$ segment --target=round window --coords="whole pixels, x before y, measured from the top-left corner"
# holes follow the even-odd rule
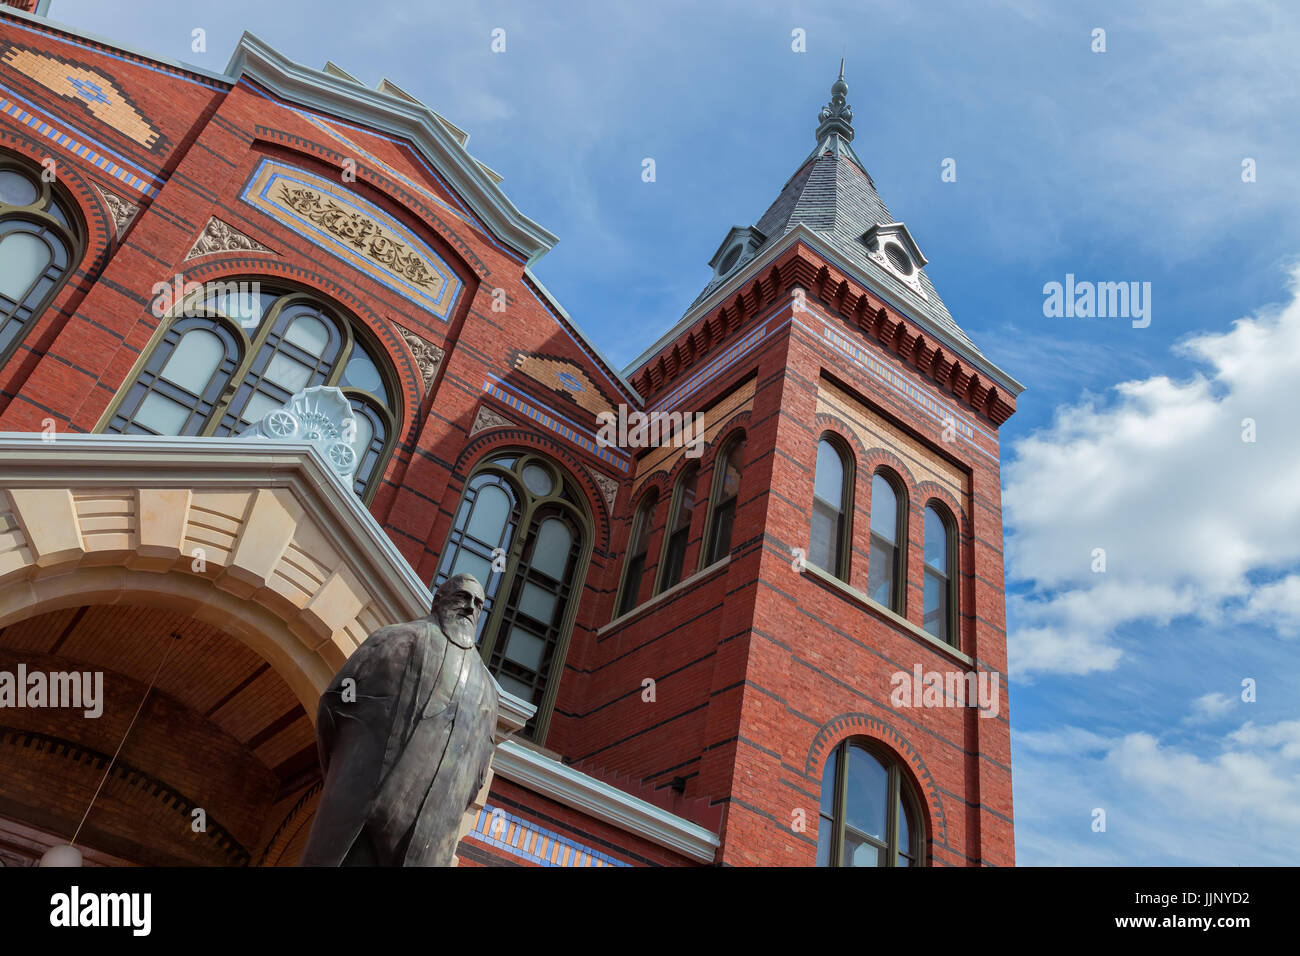
[[[901,274],[907,276],[913,272],[912,263],[900,245],[896,243],[887,243],[884,250],[894,269]]]
[[[550,494],[554,487],[554,481],[549,471],[540,465],[530,462],[524,466],[521,476],[525,484],[532,493],[540,497]]]
[[[730,272],[735,266],[743,250],[743,245],[736,245],[729,250],[721,264],[719,271],[719,275],[724,275]]]

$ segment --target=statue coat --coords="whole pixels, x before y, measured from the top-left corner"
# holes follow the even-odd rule
[[[345,663],[321,698],[316,727],[325,786],[300,865],[449,866],[453,860],[463,814],[485,781],[493,752],[498,693],[476,647],[462,648],[446,638],[433,619],[425,619],[376,629]],[[343,701],[344,680],[355,680],[355,702]]]

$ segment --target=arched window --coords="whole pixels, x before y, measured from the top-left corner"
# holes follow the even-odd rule
[[[808,561],[842,579],[847,579],[847,566],[848,516],[851,512],[851,493],[852,473],[845,461],[845,455],[831,439],[824,437],[818,442]]]
[[[696,500],[699,472],[698,464],[693,462],[685,468],[676,485],[665,538],[664,551],[656,594],[673,586],[681,580],[686,549]]]
[[[897,762],[872,745],[853,739],[840,743],[831,753],[826,764],[822,781],[817,858],[817,866],[918,866],[924,863],[924,838],[918,806]]]
[[[54,185],[46,181],[25,162],[11,155],[0,153],[0,365],[10,357],[34,322],[69,276],[80,257],[79,231],[69,203],[57,196]]]
[[[635,516],[628,548],[621,593],[617,606],[615,617],[625,614],[637,606],[641,583],[644,571],[649,537],[653,526],[654,515],[658,500],[658,491],[652,488],[645,496]]]
[[[872,482],[868,579],[868,595],[878,603],[899,614],[903,613],[903,588],[905,581],[905,549],[902,545],[906,540],[906,499],[893,479],[889,478],[882,470],[875,473]]]
[[[956,624],[957,604],[954,584],[956,563],[953,543],[952,522],[932,504],[927,504],[924,514],[924,555],[923,628],[941,640],[956,646],[958,630]]]
[[[103,426],[104,431],[132,434],[227,436],[240,433],[258,422],[265,414],[284,405],[300,389],[318,385],[339,386],[352,407],[357,428],[353,444],[359,459],[353,478],[353,490],[366,501],[372,497],[395,437],[398,412],[386,368],[342,312],[298,291],[261,286],[258,281],[221,281],[208,284],[176,307],[138,367],[134,380],[122,389]]]
[[[737,505],[741,471],[743,467],[746,439],[743,433],[728,444],[715,465],[714,485],[711,497],[710,515],[704,564],[708,565],[720,560],[730,553],[733,527]]]
[[[435,588],[456,573],[472,573],[482,584],[486,598],[479,625],[479,650],[502,689],[537,706],[537,713],[522,733],[540,742],[545,736],[576,606],[573,595],[581,590],[588,552],[589,523],[580,493],[550,460],[531,453],[516,451],[499,454],[477,467],[467,484],[433,584]]]

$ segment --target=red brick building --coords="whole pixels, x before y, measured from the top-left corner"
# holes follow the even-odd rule
[[[715,275],[681,320],[624,371],[610,366],[532,272],[555,238],[515,208],[494,172],[466,151],[467,134],[387,80],[371,90],[335,66],[311,70],[246,34],[224,75],[148,56],[0,6],[0,781],[0,862],[22,866],[75,834],[87,864],[293,865],[304,843],[321,783],[312,724],[317,696],[346,657],[374,627],[427,614],[430,585],[466,569],[486,584],[480,646],[505,695],[493,780],[467,818],[461,864],[1010,865],[1014,863],[997,433],[1022,388],[981,354],[943,307],[912,234],[888,212],[856,152],[842,74],[815,128],[815,146],[755,225],[731,229],[710,264]],[[356,431],[274,443],[245,434],[304,390],[324,386],[355,419]],[[3,673],[102,673],[102,709],[5,702],[3,677]],[[686,415],[686,434],[658,435],[666,414]],[[610,443],[607,422],[631,417],[631,426]]]

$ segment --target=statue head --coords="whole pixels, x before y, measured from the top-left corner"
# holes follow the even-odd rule
[[[453,576],[439,586],[434,595],[431,614],[446,637],[459,646],[467,648],[474,645],[479,615],[484,605],[484,591],[473,575],[464,573]]]

